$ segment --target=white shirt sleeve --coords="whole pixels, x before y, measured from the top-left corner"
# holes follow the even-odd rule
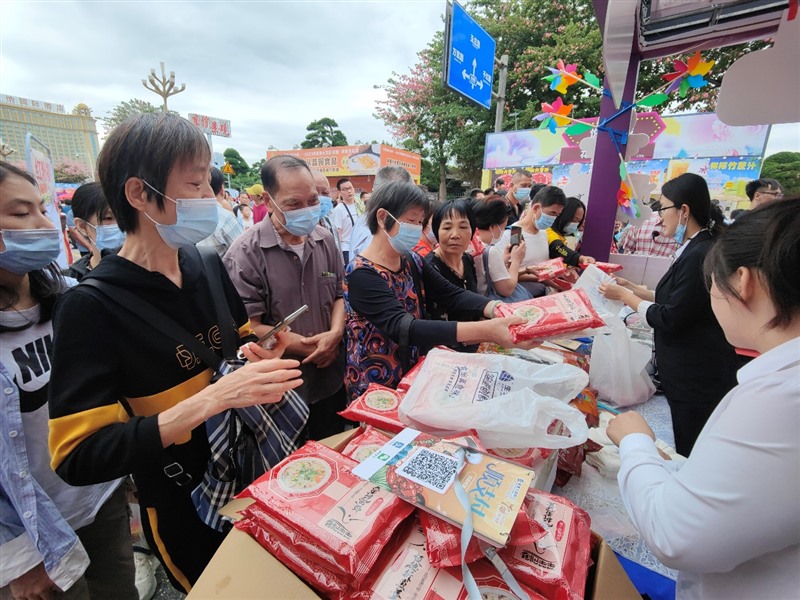
[[[652,440],[643,434],[630,434],[620,444],[621,465],[618,480],[625,506],[644,539],[657,557],[668,567],[695,573],[726,573],[746,561],[795,546],[800,535],[800,521],[797,502],[800,495],[800,478],[797,466],[798,446],[798,426],[797,391],[765,378],[768,383],[734,388],[713,413],[687,460],[671,465],[660,457]]]
[[[504,263],[503,252],[495,246],[488,248],[489,253],[488,257],[489,267],[489,275],[492,282],[495,282],[510,279],[510,275]]]
[[[642,300],[639,304],[636,312],[642,316],[646,317],[647,311],[649,307],[656,303],[646,300]]]
[[[5,587],[12,581],[23,575],[41,563],[43,559],[29,535],[25,533],[0,546],[0,555],[2,559],[0,563],[0,587]],[[78,579],[82,576],[89,564],[89,559],[81,542],[78,538],[75,544],[58,564],[48,574],[51,580],[63,591],[72,587]]]

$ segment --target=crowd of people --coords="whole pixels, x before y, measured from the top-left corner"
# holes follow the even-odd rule
[[[347,428],[338,413],[374,383],[392,387],[435,345],[471,352],[481,341],[530,349],[536,342],[513,343],[509,330],[522,317],[498,317],[497,306],[560,291],[537,277],[542,262],[561,257],[575,275],[596,260],[580,252],[588,205],[554,186],[533,185],[530,172],[516,171],[503,189],[473,190],[468,197],[438,204],[399,166],[382,167],[371,190],[360,195],[347,177],[332,182],[298,158],[277,155],[263,165],[260,182],[232,197],[218,169],[209,169],[210,151],[202,132],[182,117],[160,113],[135,116],[111,131],[99,157],[98,182],[79,187],[72,202],[72,236],[88,251],[63,274],[54,265],[62,243],[28,174],[0,161],[0,395],[2,591],[19,598],[137,598],[124,481],[133,476],[146,540],[177,590],[189,591],[223,540],[227,527],[211,526],[198,507],[198,497],[209,490],[209,467],[226,468],[218,449],[220,429],[239,415],[262,415],[249,425],[270,466],[310,439],[320,440]],[[631,252],[675,256],[655,292],[619,277],[600,291],[639,312],[654,329],[656,366],[671,410],[677,450],[689,460],[678,470],[658,456],[648,426],[632,412],[613,420],[608,433],[621,448],[623,496],[643,535],[665,563],[695,573],[682,581],[699,597],[736,597],[731,590],[752,589],[754,598],[768,576],[775,591],[794,586],[799,552],[797,447],[800,302],[797,273],[800,200],[783,200],[779,183],[761,179],[747,187],[754,208],[728,227],[701,176],[685,174],[665,184],[652,216],[624,246]],[[784,495],[756,524],[744,526],[765,488],[781,479]],[[255,342],[303,304],[309,308],[267,346]],[[762,354],[736,375],[738,346]],[[695,540],[707,523],[714,530],[706,547]],[[752,482],[738,486],[744,468]]]

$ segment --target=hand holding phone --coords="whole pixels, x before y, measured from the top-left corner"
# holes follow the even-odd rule
[[[522,239],[522,232],[521,227],[516,225],[512,225],[511,229],[510,240],[510,246],[512,247],[516,246],[520,244]]]
[[[272,339],[275,335],[284,330],[301,315],[305,313],[308,309],[308,305],[304,305],[289,315],[277,324],[265,334],[259,338],[256,342],[259,346],[265,347],[264,344]],[[236,356],[240,359],[245,358],[243,353],[240,349]]]

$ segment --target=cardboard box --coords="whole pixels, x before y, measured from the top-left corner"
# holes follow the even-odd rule
[[[228,535],[187,597],[188,600],[224,599],[229,600],[318,600],[318,594],[269,553],[247,534],[234,529]],[[642,600],[638,593],[611,549],[598,534],[592,533],[592,558],[595,563],[589,572],[585,596],[587,600]],[[322,442],[335,450],[341,450],[357,430],[351,430],[327,439]],[[247,500],[230,502],[222,511],[235,519],[234,515],[253,500]]]

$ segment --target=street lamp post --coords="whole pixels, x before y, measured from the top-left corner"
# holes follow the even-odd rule
[[[150,74],[146,80],[142,78],[142,83],[144,87],[162,97],[163,101],[163,113],[168,111],[167,101],[168,97],[179,93],[185,90],[186,85],[183,82],[177,89],[175,86],[175,75],[174,71],[170,71],[169,77],[166,76],[164,62],[160,62],[161,76],[157,78],[155,69],[151,69]]]
[[[518,121],[519,111],[517,111],[509,113],[509,116],[514,118],[515,120],[515,130],[518,130]]]
[[[94,169],[92,164],[92,160],[90,154],[82,152],[75,153],[75,158],[81,160],[81,162],[85,162],[79,157],[85,157],[89,175],[90,175],[92,181],[95,181],[94,173]]]

